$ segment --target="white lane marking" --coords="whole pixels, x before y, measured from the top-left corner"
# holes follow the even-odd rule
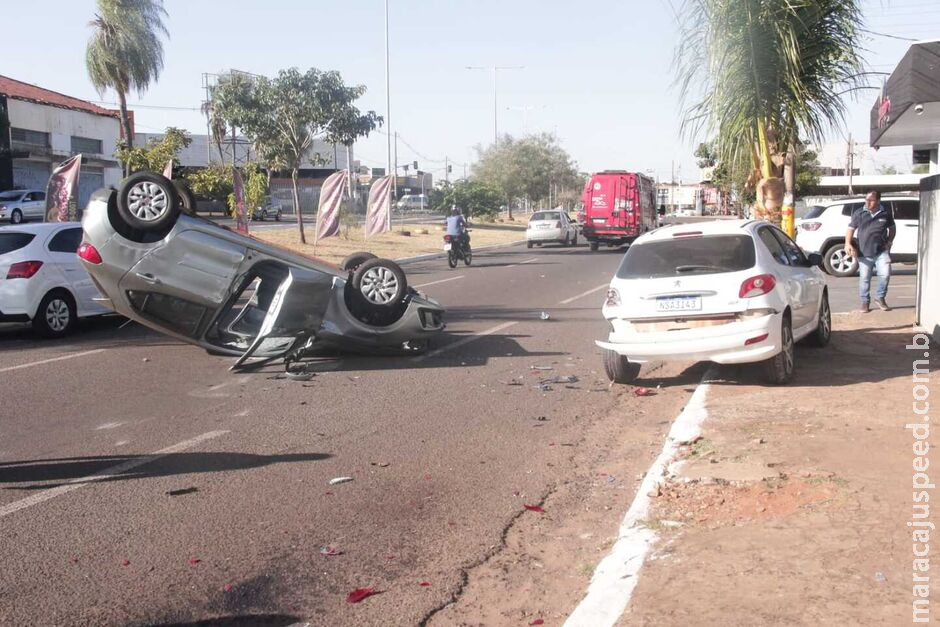
[[[438,284],[456,280],[464,278],[464,275],[460,275],[453,277],[432,282],[411,286],[415,288],[420,288]]]
[[[709,388],[707,373],[672,426],[661,453],[647,472],[621,524],[618,539],[609,553],[599,564],[594,573],[586,595],[565,622],[565,627],[602,627],[615,625],[628,605],[633,591],[638,581],[638,575],[648,553],[657,539],[657,534],[642,523],[648,515],[651,501],[649,493],[658,489],[667,473],[669,463],[675,456],[682,443],[693,441],[700,433],[702,423],[707,416],[705,401]]]
[[[575,296],[568,299],[563,300],[558,304],[565,305],[569,304],[572,302],[581,298],[589,295],[601,290],[609,287],[609,282],[593,288]]]
[[[111,478],[116,477],[129,470],[155,461],[167,456],[193,447],[205,441],[215,438],[230,432],[224,431],[211,431],[147,455],[102,470],[87,476],[73,479],[62,485],[37,493],[25,498],[0,507],[0,518],[78,489],[88,484]]]
[[[469,336],[440,348],[422,355],[415,357],[415,361],[421,361],[441,354],[447,351],[463,346],[480,338],[493,334],[517,324],[520,321],[510,321],[496,326],[473,335]]]
[[[95,430],[108,430],[116,428],[124,424],[123,422],[108,422],[110,423],[105,423],[95,427]]]
[[[199,389],[188,392],[188,395],[193,397],[210,399],[213,398],[226,398],[232,395],[231,394],[218,391],[224,388],[233,385],[245,383],[247,379],[247,376],[241,376],[205,389]]]
[[[518,263],[505,266],[506,268],[510,268],[529,263],[533,262],[538,260],[537,256],[536,258],[532,258],[527,260],[522,261]]]
[[[87,351],[65,355],[58,357],[8,367],[4,368],[0,368],[0,373],[20,369],[51,363],[104,352],[107,349],[95,349]]]

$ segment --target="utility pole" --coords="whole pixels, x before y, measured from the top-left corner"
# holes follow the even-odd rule
[[[854,154],[854,144],[851,132],[849,135],[847,147],[847,158],[846,165],[847,163],[848,186],[848,194],[850,195],[854,194],[853,187]]]
[[[386,128],[391,130],[390,99],[390,82],[389,59],[389,1],[385,0],[385,53],[386,87],[386,114],[385,118]],[[392,158],[392,140],[391,133],[387,133],[387,174],[398,175],[392,168],[393,163]]]
[[[393,200],[397,200],[397,170],[398,166],[397,161],[397,152],[398,134],[396,131],[394,134],[394,158],[393,162],[394,168],[391,172],[393,176]]]
[[[209,73],[203,73],[202,77],[206,95],[205,108],[207,127],[207,166],[211,165],[211,153],[212,135],[210,115],[211,113],[211,105],[209,79]]]
[[[448,158],[449,157],[445,156],[445,172],[444,170],[445,178],[445,183],[449,183],[449,176],[448,172],[449,172]]]
[[[494,99],[493,103],[494,109],[494,146],[498,146],[498,84],[497,79],[499,70],[524,69],[526,66],[493,66],[466,66],[466,69],[473,70],[489,70],[493,72],[493,83]]]

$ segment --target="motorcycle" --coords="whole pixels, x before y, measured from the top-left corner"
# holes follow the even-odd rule
[[[447,253],[448,264],[450,268],[456,268],[460,259],[468,266],[472,263],[472,252],[471,247],[467,238],[445,234],[443,250]]]

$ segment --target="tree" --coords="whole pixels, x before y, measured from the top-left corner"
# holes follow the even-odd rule
[[[887,165],[885,166],[880,166],[878,169],[878,174],[883,175],[895,175],[899,174],[898,168],[893,165]]]
[[[525,198],[535,200],[556,196],[556,189],[578,188],[583,182],[571,157],[558,143],[553,135],[543,133],[527,136],[518,140],[508,135],[501,138],[499,144],[477,149],[478,161],[473,167],[473,174],[479,181],[499,191],[509,208],[508,219],[512,220],[512,205],[518,199]]]
[[[133,89],[142,95],[152,81],[157,80],[163,68],[163,48],[160,35],[169,36],[162,19],[167,15],[161,0],[97,0],[98,12],[89,24],[94,29],[86,49],[86,67],[92,84],[102,96],[109,88],[116,92],[119,102],[124,145],[129,149],[133,148],[133,135],[126,104],[126,94]]]
[[[473,179],[463,179],[452,183],[445,183],[432,194],[432,206],[433,210],[443,214],[449,213],[454,205],[468,217],[493,218],[498,214],[500,208],[502,196],[498,190],[482,181]]]
[[[216,146],[219,156],[220,163],[224,163],[224,155],[222,145],[228,133],[228,125],[218,112],[217,108],[211,100],[202,103],[201,108],[201,112],[206,115],[209,127],[211,140]]]
[[[192,140],[189,134],[184,130],[174,127],[168,127],[159,139],[151,138],[146,145],[130,148],[123,144],[119,145],[114,155],[124,166],[126,172],[131,173],[141,170],[149,170],[161,172],[170,160],[176,160],[179,151],[191,144]]]
[[[693,155],[697,158],[697,164],[700,169],[704,169],[717,166],[717,156],[714,142],[710,142],[706,143],[700,143]]]
[[[913,174],[925,174],[929,173],[929,164],[917,164],[912,167],[911,172]]]
[[[329,143],[342,145],[346,148],[349,196],[352,197],[352,178],[350,146],[360,137],[365,137],[383,123],[383,118],[371,110],[364,114],[357,108],[350,103],[338,111],[329,124],[329,128],[326,139]]]
[[[239,169],[243,179],[244,184],[243,188],[244,200],[249,221],[251,219],[254,209],[262,206],[268,190],[268,184],[267,175],[257,163],[252,162]],[[227,201],[230,212],[234,217],[237,208],[234,190],[228,194]],[[231,174],[231,168],[227,169]]]
[[[699,99],[686,109],[682,128],[687,133],[707,129],[717,140],[717,160],[732,164],[748,158],[752,165],[751,186],[757,180],[758,202],[773,218],[779,213],[784,191],[794,192],[797,144],[801,136],[821,144],[825,132],[845,119],[846,104],[841,95],[859,88],[862,71],[861,49],[857,43],[862,19],[857,0],[691,0],[685,5],[681,39],[677,52],[677,81],[685,104],[691,99]],[[780,178],[786,168],[786,182]]]
[[[199,197],[220,202],[225,204],[233,190],[233,179],[231,167],[223,164],[211,164],[210,166],[191,171],[184,175],[194,194]]]
[[[333,121],[348,113],[353,104],[367,89],[363,86],[345,86],[338,71],[323,72],[313,67],[304,73],[295,68],[280,71],[276,78],[255,77],[233,74],[222,80],[213,88],[212,99],[219,111],[219,115],[230,125],[238,127],[251,141],[262,163],[269,169],[287,169],[291,172],[294,205],[296,209],[300,241],[306,244],[300,202],[298,180],[301,165],[305,158],[315,165],[323,164],[324,160],[321,155],[309,151],[315,137],[325,136],[330,132]]]

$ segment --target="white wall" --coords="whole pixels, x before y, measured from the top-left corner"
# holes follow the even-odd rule
[[[922,181],[920,197],[920,217],[916,306],[916,322],[932,335],[934,342],[940,342],[940,292],[936,288],[940,280],[940,175],[936,175]]]

